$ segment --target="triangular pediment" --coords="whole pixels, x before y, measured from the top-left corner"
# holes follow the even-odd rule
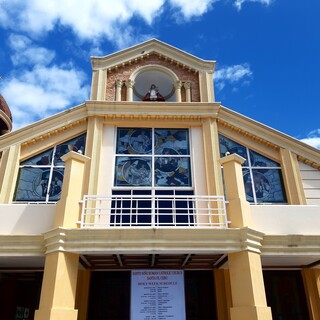
[[[212,73],[214,72],[215,65],[215,61],[210,61],[201,59],[177,48],[155,39],[152,39],[147,41],[112,54],[100,57],[91,57],[91,61],[93,70],[102,69],[113,70],[135,62],[147,59],[150,55],[155,54],[164,60],[174,64],[178,64],[182,67],[194,72],[198,71]]]

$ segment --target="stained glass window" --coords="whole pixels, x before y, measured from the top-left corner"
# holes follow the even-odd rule
[[[115,187],[123,186],[148,187],[192,187],[190,170],[189,129],[167,129],[135,128],[118,128],[117,133],[115,168]]]
[[[86,137],[85,134],[78,137],[58,145],[40,154],[21,162],[14,200],[16,201],[33,202],[54,202],[60,199],[64,174],[64,163],[61,159],[62,156],[70,151],[74,151],[84,153]]]
[[[286,202],[286,198],[283,183],[280,165],[276,162],[224,136],[220,135],[219,137],[220,151],[221,158],[225,156],[227,152],[231,153],[236,153],[246,159],[243,165],[243,176],[247,201],[254,203],[282,203]]]

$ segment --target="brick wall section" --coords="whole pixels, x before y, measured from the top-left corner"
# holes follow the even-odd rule
[[[149,58],[145,58],[136,62],[133,62],[122,67],[120,67],[116,70],[108,71],[107,76],[106,99],[108,101],[115,101],[116,91],[116,80],[121,80],[125,81],[129,79],[130,75],[137,69],[143,66],[154,64],[166,67],[175,73],[181,82],[190,81],[191,83],[191,96],[192,102],[200,102],[200,98],[199,83],[198,73],[191,72],[186,69],[182,68],[182,66],[178,66],[174,63],[171,64],[169,61],[165,61],[164,58],[160,58],[155,54],[151,54]],[[126,90],[127,89],[123,88],[121,96],[122,101],[126,101]],[[182,101],[185,101],[185,93],[182,89]]]

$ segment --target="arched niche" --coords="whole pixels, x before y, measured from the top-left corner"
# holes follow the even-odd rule
[[[174,73],[169,69],[161,66],[155,65],[151,65],[144,67],[142,67],[137,70],[130,76],[130,80],[134,81],[133,92],[133,101],[141,101],[146,94],[149,90],[151,85],[154,84],[156,85],[158,89],[160,94],[165,98],[165,101],[176,101],[176,95],[174,86],[175,82],[179,80],[175,73]]]

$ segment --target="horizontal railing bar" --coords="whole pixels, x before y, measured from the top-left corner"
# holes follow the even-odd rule
[[[228,224],[226,213],[226,204],[224,196],[190,195],[137,195],[124,194],[120,195],[85,195],[81,201],[82,207],[82,212],[80,226],[82,228],[90,227],[92,228],[101,227],[105,228],[124,227],[183,227],[187,228],[206,227],[226,228]]]

